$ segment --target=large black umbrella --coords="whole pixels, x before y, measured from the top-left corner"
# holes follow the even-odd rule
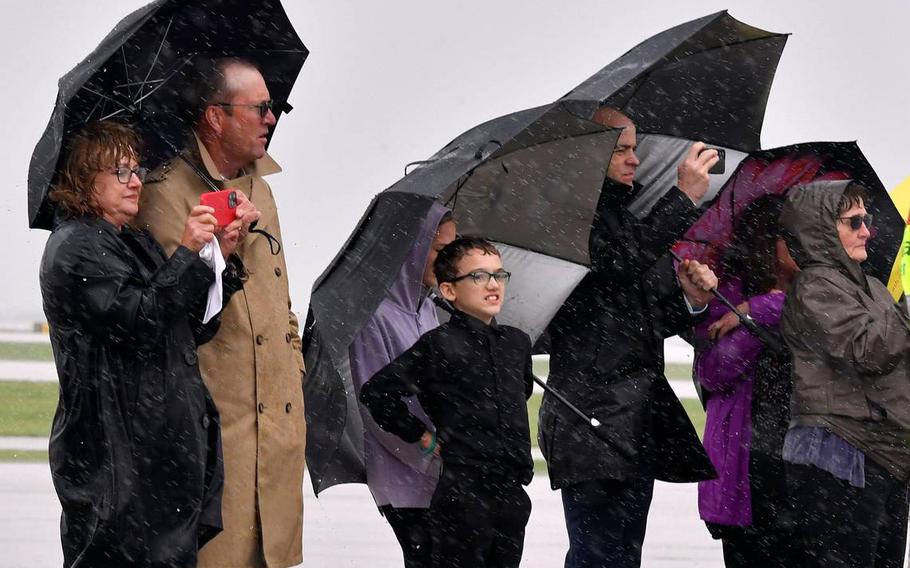
[[[308,373],[305,389],[308,429],[307,462],[316,493],[337,483],[364,482],[363,427],[350,376],[348,346],[379,304],[399,268],[432,201],[439,200],[453,209],[460,233],[481,235],[496,241],[503,253],[503,263],[513,274],[500,322],[519,327],[535,339],[588,271],[588,240],[591,222],[616,134],[587,121],[603,103],[618,107],[638,121],[643,130],[669,134],[654,138],[652,155],[661,157],[652,177],[655,181],[679,160],[690,139],[707,139],[716,145],[746,149],[756,148],[767,96],[785,37],[744,25],[723,12],[676,27],[651,38],[590,78],[556,103],[498,118],[466,132],[375,199],[345,246],[313,288],[305,341]],[[727,128],[709,129],[706,118],[716,113],[734,113],[733,103],[743,106],[742,119],[721,120]],[[723,85],[740,85],[748,78],[749,86],[732,93]],[[706,65],[719,76],[707,78],[699,70]],[[674,101],[657,96],[674,92]]]
[[[308,53],[292,26],[279,0],[157,0],[135,11],[120,21],[91,54],[60,79],[56,104],[47,126],[32,155],[28,179],[29,227],[50,229],[53,221],[53,206],[46,197],[67,137],[89,121],[115,119],[128,122],[139,129],[146,145],[143,155],[145,165],[153,168],[172,156],[188,137],[190,125],[181,119],[186,90],[192,78],[192,64],[197,57],[243,56],[259,65],[274,100],[285,103]],[[277,119],[289,107],[279,103],[274,110]]]
[[[513,273],[507,304],[521,303],[523,308],[501,314],[500,321],[540,332],[587,270],[589,229],[610,156],[619,133],[568,113],[560,103],[503,116],[468,131],[374,199],[342,251],[314,285],[305,336],[307,371],[305,391],[308,428],[307,451],[308,467],[316,492],[341,482],[364,482],[363,427],[351,379],[348,347],[372,315],[397,274],[433,201],[441,201],[454,210],[461,234],[482,234],[498,242],[506,265]],[[541,273],[528,274],[536,266]]]

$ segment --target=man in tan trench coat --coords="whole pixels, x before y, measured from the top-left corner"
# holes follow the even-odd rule
[[[237,247],[249,277],[224,309],[220,330],[212,341],[199,348],[199,367],[221,415],[226,480],[223,498],[224,531],[200,550],[199,565],[205,567],[285,567],[302,563],[302,488],[304,464],[305,426],[302,387],[304,369],[297,319],[291,312],[285,258],[265,235],[251,231]],[[259,71],[247,61],[223,58],[203,71],[194,109],[196,118],[195,136],[183,155],[220,187],[244,192],[261,213],[257,227],[281,241],[277,209],[270,189],[262,177],[281,170],[265,151],[266,136],[276,120],[270,108],[269,92]],[[210,188],[181,158],[176,157],[151,174],[143,193],[138,226],[147,226],[170,255],[177,246],[186,214]]]

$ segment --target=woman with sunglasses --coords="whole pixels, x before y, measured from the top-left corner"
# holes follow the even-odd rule
[[[706,401],[706,423],[703,444],[718,473],[717,479],[699,482],[699,512],[713,537],[722,539],[725,567],[787,568],[800,565],[797,548],[793,543],[780,452],[788,422],[790,355],[786,350],[777,350],[740,324],[738,317],[719,302],[710,303],[708,317],[696,327],[696,335],[705,346],[699,350],[693,369]],[[776,337],[787,288],[798,269],[789,254],[778,222],[783,200],[780,196],[765,196],[750,204],[737,220],[734,236],[722,262],[720,292],[764,329],[767,335]]]
[[[910,334],[904,313],[897,307],[884,284],[863,272],[861,264],[866,258],[872,220],[866,209],[867,198],[864,188],[851,181],[814,183],[791,190],[780,219],[788,235],[788,245],[802,271],[795,279],[783,311],[781,324],[784,337],[793,354],[793,392],[791,398],[791,421],[782,452],[786,467],[786,485],[796,513],[797,530],[806,555],[801,566],[874,568],[903,566],[907,533],[908,483],[910,476],[910,373],[908,369]]]
[[[213,267],[225,264],[201,258],[200,252],[217,234],[212,208],[197,206],[186,220],[181,247],[168,259],[150,235],[129,227],[136,214],[146,170],[139,166],[139,142],[133,130],[113,122],[91,123],[73,137],[51,194],[57,210],[57,223],[46,244],[40,270],[41,288],[60,385],[60,396],[50,438],[49,455],[54,485],[62,506],[61,535],[65,567],[195,566],[198,548],[221,530],[221,494],[223,476],[218,413],[197,369],[196,346],[214,335],[219,318],[206,320],[207,299],[216,276]],[[227,267],[222,273],[223,304],[241,285],[242,266],[233,253],[242,222],[239,218],[218,233],[221,251],[210,247],[208,253],[225,256]],[[248,202],[237,210],[255,217]]]

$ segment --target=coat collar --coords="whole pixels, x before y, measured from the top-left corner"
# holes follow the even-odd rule
[[[608,206],[625,207],[631,203],[637,196],[641,190],[642,184],[635,182],[630,186],[618,182],[609,178],[605,178],[601,192],[601,203]]]
[[[499,333],[501,328],[497,323],[494,317],[489,326],[479,319],[455,308],[450,321],[457,326],[476,332],[484,334]]]
[[[229,185],[235,180],[222,180],[222,177],[211,156],[196,132],[193,132],[193,143],[191,146],[191,159],[195,158],[197,163],[201,162],[206,172],[212,180],[216,182],[223,181]],[[234,179],[238,179],[249,176],[256,177],[261,177],[280,172],[281,168],[267,152],[263,157],[255,161],[249,166],[244,169],[244,174]]]

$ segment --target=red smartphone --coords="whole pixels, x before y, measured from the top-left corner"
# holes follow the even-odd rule
[[[200,198],[200,205],[208,206],[214,208],[214,215],[218,226],[223,227],[235,220],[236,214],[237,200],[236,191],[232,189],[203,193]]]

